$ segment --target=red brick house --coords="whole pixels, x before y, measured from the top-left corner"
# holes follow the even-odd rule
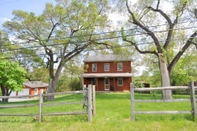
[[[83,79],[84,85],[86,85],[91,84],[96,86],[96,91],[129,91],[130,89],[130,83],[132,82],[131,65],[131,58],[124,57],[124,58],[110,54],[111,55],[103,55],[87,56],[84,60],[85,67],[83,75]]]

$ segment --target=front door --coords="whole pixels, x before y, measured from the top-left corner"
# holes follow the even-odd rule
[[[104,86],[105,90],[109,90],[110,88],[110,82],[109,78],[104,78]]]

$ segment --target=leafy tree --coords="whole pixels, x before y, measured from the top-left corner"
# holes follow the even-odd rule
[[[4,32],[1,30],[0,31],[0,50],[1,48],[0,53],[3,54],[7,49],[5,45],[7,45],[9,42],[8,35]]]
[[[123,40],[131,44],[139,53],[148,55],[149,54],[157,58],[158,65],[161,77],[162,87],[170,86],[170,76],[172,75],[172,71],[175,66],[179,60],[188,49],[192,47],[193,44],[196,45],[194,39],[197,35],[196,29],[191,27],[185,33],[184,41],[180,43],[180,42],[176,41],[177,32],[181,31],[175,28],[190,26],[189,20],[197,21],[196,20],[194,12],[194,7],[195,3],[191,0],[183,0],[177,1],[173,3],[173,1],[168,3],[166,1],[154,0],[146,1],[140,0],[136,3],[132,5],[126,0],[126,8],[129,15],[129,21],[128,25],[131,25],[134,30],[122,31]],[[163,91],[162,96],[163,94],[163,99],[172,99],[172,94],[170,90],[166,90],[168,91]],[[143,48],[141,44],[137,44],[140,42],[148,43],[148,48]],[[165,10],[165,4],[172,6],[170,10]],[[128,37],[128,35],[132,35],[134,37]],[[141,34],[140,36],[135,33]]]
[[[83,64],[82,64],[80,59],[82,59],[81,56],[78,56],[73,59],[73,60],[68,62],[65,66],[65,70],[61,73],[60,78],[58,81],[57,86],[57,90],[60,91],[73,90],[77,90],[82,89],[82,75],[84,71],[84,69]]]
[[[16,39],[24,48],[37,47],[37,53],[43,54],[44,61],[46,61],[49,72],[50,82],[48,90],[49,93],[54,92],[58,78],[65,64],[83,51],[88,47],[93,44],[99,44],[96,40],[100,39],[98,35],[92,35],[103,28],[109,26],[106,12],[110,9],[107,5],[107,0],[56,0],[57,4],[55,5],[47,3],[45,9],[42,14],[37,16],[33,13],[29,13],[21,10],[13,11],[14,18],[10,21],[4,23],[4,29],[11,35],[15,36]],[[46,98],[49,100],[53,100],[54,96]]]
[[[0,89],[1,87],[2,96],[8,96],[10,95],[12,91],[20,91],[22,90],[24,85],[23,84],[24,80],[25,82],[25,76],[26,72],[22,67],[21,68],[17,62],[11,62],[6,60],[1,57],[0,66]],[[8,98],[3,98],[2,101],[4,102],[8,102]]]
[[[48,69],[47,68],[37,67],[33,67],[33,69],[27,73],[26,78],[30,81],[38,81],[47,82],[45,83],[49,82],[49,78]]]

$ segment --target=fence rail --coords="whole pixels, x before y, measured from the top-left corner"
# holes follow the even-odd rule
[[[3,113],[2,115],[0,112],[0,116],[33,116],[38,117],[38,119],[41,123],[43,115],[44,116],[50,116],[67,115],[74,115],[87,114],[88,116],[88,121],[91,122],[92,120],[92,115],[94,115],[96,114],[96,110],[95,93],[95,86],[89,85],[87,86],[89,87],[85,89],[87,90],[77,91],[71,91],[65,92],[51,93],[35,95],[31,95],[15,96],[0,96],[0,99],[5,98],[20,98],[27,97],[38,96],[39,98],[39,104],[31,104],[13,105],[0,105],[0,109],[10,108],[16,108],[33,107],[37,107],[39,108],[38,113],[26,114],[7,114]],[[54,95],[62,95],[65,94],[84,94],[87,99],[85,101],[85,99],[81,101],[71,102],[66,102],[48,103],[44,103],[43,99],[45,98],[43,97]],[[82,104],[80,105],[86,104],[87,110],[85,111],[66,112],[59,112],[47,113],[43,113],[43,107],[51,106],[66,105],[72,105],[74,104]]]
[[[195,89],[197,89],[197,87],[194,87],[194,83],[192,82],[188,85],[190,86],[179,86],[165,87],[147,88],[135,88],[133,83],[130,84],[130,88],[131,106],[131,120],[134,121],[135,121],[135,115],[138,114],[192,114],[193,120],[194,120],[197,115],[196,106]],[[189,90],[190,92],[190,99],[181,99],[163,100],[135,100],[135,99],[134,95],[135,91],[148,91],[165,90],[178,90],[176,89],[180,89]],[[135,108],[135,102],[188,102],[190,101],[191,103],[191,110],[181,111],[136,111]]]

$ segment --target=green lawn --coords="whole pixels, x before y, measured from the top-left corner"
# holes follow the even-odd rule
[[[32,131],[127,131],[125,130],[132,131],[193,131],[197,130],[197,123],[192,121],[190,114],[186,115],[137,115],[136,117],[137,121],[132,122],[130,116],[131,116],[130,105],[130,93],[96,93],[96,115],[91,123],[87,122],[87,115],[63,116],[57,116],[43,117],[43,122],[40,123],[34,120],[34,117],[0,117],[0,130],[5,131],[21,131],[25,130]],[[191,106],[189,102],[181,102],[177,103],[135,103],[136,110],[190,110]],[[43,113],[60,111],[69,111],[73,109],[76,110],[82,110],[82,105],[70,106],[62,106],[48,107],[44,107]],[[38,108],[32,107],[26,107],[28,108],[10,109],[0,109],[0,113],[33,113],[33,114],[38,112]],[[79,94],[75,95],[69,95],[56,98],[54,102],[67,101],[74,101],[82,99],[82,95]],[[135,97],[137,99],[160,99],[162,95],[150,94],[136,94]],[[13,104],[36,103],[39,102],[35,101],[16,102],[12,102],[7,105]],[[189,98],[189,96],[181,95],[176,95],[175,98]],[[0,106],[3,105],[5,104],[0,104]]]

